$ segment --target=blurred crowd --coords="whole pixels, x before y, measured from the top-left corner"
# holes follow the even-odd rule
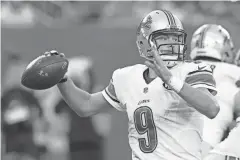
[[[32,25],[43,25],[49,27],[58,27],[77,26],[92,23],[101,23],[107,27],[112,26],[130,27],[136,25],[143,16],[150,11],[159,8],[164,8],[173,11],[185,24],[198,25],[208,22],[219,21],[233,25],[240,25],[239,10],[240,2],[236,1],[213,1],[207,3],[203,1],[124,1],[52,1],[45,1],[41,2],[33,1],[2,1],[1,16],[2,24],[8,27],[32,27]],[[17,26],[13,25],[17,23]]]
[[[25,59],[26,55],[18,48],[16,43],[8,45],[15,49],[2,45],[1,52],[3,58],[1,64],[6,64],[2,70],[1,86],[2,126],[2,154],[3,160],[16,160],[20,159],[25,160],[73,160],[77,159],[92,160],[100,160],[107,159],[104,152],[105,144],[110,132],[115,133],[113,128],[109,128],[110,123],[114,123],[114,118],[111,113],[105,113],[97,115],[92,118],[81,118],[72,111],[62,99],[56,87],[47,90],[39,91],[33,91],[23,87],[20,82],[21,80],[21,74],[29,61]],[[135,29],[143,16],[148,12],[154,9],[163,8],[171,10],[182,20],[185,25],[196,28],[196,27],[205,23],[220,23],[234,33],[239,30],[240,22],[240,2],[223,1],[213,2],[207,2],[199,1],[191,2],[169,1],[165,2],[159,1],[143,2],[131,1],[127,2],[115,1],[90,1],[92,2],[79,1],[1,1],[1,20],[3,28],[10,28],[16,30],[24,30],[30,28],[46,27],[55,29],[58,28],[68,28],[95,25],[104,28],[126,28]],[[71,56],[70,64],[72,78],[77,86],[90,92],[101,91],[105,85],[100,83],[97,77],[102,73],[97,73],[94,59],[99,59],[84,54],[77,56]],[[240,43],[236,40],[239,36],[239,33],[233,36],[233,40],[235,37],[236,44]],[[102,51],[100,46],[97,51]],[[115,62],[109,62],[111,66]],[[123,129],[118,126],[119,131]]]
[[[51,160],[58,159],[62,160],[73,159],[97,159],[101,160],[103,156],[102,146],[104,137],[107,133],[110,120],[108,114],[101,114],[92,118],[81,118],[74,112],[70,109],[60,95],[56,87],[47,90],[37,91],[30,90],[24,87],[20,83],[21,79],[21,75],[26,67],[27,63],[17,54],[13,53],[8,53],[8,61],[7,72],[2,79],[2,96],[1,100],[2,112],[2,157],[7,160],[16,159],[26,160],[25,159],[33,160],[42,159]],[[83,56],[70,58],[69,74],[78,87],[90,92],[101,89],[101,86],[95,84],[95,74],[93,68],[93,64],[90,58]]]

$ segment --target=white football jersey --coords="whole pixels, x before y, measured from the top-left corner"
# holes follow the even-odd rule
[[[163,83],[163,81],[158,77],[149,83],[146,82],[144,78],[144,73],[148,71],[146,66],[138,64],[133,66],[127,67],[114,71],[110,84],[102,93],[105,98],[112,106],[121,111],[127,111],[129,122],[128,124],[129,128],[129,143],[132,150],[132,160],[199,160],[201,157],[201,150],[203,119],[202,114],[201,114],[193,108],[188,106],[188,104],[176,93]],[[215,81],[212,75],[212,71],[210,67],[202,63],[184,62],[171,69],[172,74],[182,80],[194,87],[203,87],[215,92]]]
[[[218,144],[217,145],[211,152],[212,153],[217,153],[221,155],[226,155],[240,158],[240,150],[239,146],[240,142],[240,124],[237,125],[237,126],[232,129],[228,136],[225,140]]]
[[[212,146],[214,147],[216,144],[220,143],[223,137],[224,133],[227,129],[230,123],[232,122],[233,118],[234,97],[235,95],[239,90],[239,88],[237,88],[236,83],[240,78],[240,68],[234,65],[228,64],[229,63],[215,62],[210,62],[204,61],[204,63],[208,63],[213,69],[214,67],[213,74],[214,78],[216,82],[216,86],[218,93],[216,96],[216,98],[220,106],[220,110],[218,114],[214,119],[210,119],[206,117],[204,117],[204,119],[203,140],[208,143]]]

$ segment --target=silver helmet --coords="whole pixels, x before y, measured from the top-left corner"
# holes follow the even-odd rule
[[[137,32],[137,39],[136,41],[139,52],[141,57],[145,57],[144,58],[149,60],[153,60],[153,52],[154,48],[153,46],[155,45],[157,50],[160,51],[159,53],[162,59],[166,64],[169,68],[177,64],[177,62],[182,61],[184,60],[186,48],[186,39],[187,35],[183,28],[183,26],[180,20],[174,15],[170,12],[166,10],[154,10],[145,16],[138,27]],[[164,44],[157,44],[157,39],[158,41],[159,36],[165,35],[169,35],[171,34],[176,35],[177,39],[175,42],[168,43]],[[165,47],[166,49],[166,47],[170,48],[170,52],[169,50],[167,51],[161,49]]]

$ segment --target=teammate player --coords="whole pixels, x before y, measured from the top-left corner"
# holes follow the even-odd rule
[[[223,141],[214,147],[214,148],[210,153],[209,155],[204,158],[204,160],[240,160],[240,152],[239,148],[240,140],[239,136],[240,134],[240,91],[237,91],[239,92],[235,95],[234,102],[234,113],[236,121],[236,125],[230,132],[227,138]]]
[[[186,35],[181,22],[177,17],[170,12],[165,10],[156,10],[149,13],[141,22],[137,31],[137,45],[141,56],[147,59],[145,65],[139,64],[115,70],[109,85],[101,92],[91,94],[77,88],[70,79],[65,76],[58,85],[58,87],[66,102],[81,116],[90,116],[113,107],[121,111],[127,112],[129,121],[129,143],[132,150],[132,159],[135,160],[171,160],[199,160],[201,157],[200,151],[201,147],[202,115],[203,114],[210,118],[214,118],[219,113],[219,107],[212,94],[216,95],[215,85],[215,81],[212,75],[212,70],[209,66],[199,62],[184,62],[186,46]],[[48,54],[54,56],[58,52],[48,52],[44,54]]]
[[[203,134],[203,140],[209,144],[209,150],[216,146],[217,144],[221,142],[224,137],[224,135],[233,119],[234,105],[234,98],[236,94],[239,90],[236,85],[236,83],[240,78],[240,68],[232,64],[234,59],[234,55],[233,51],[234,47],[230,35],[226,29],[219,25],[213,24],[205,24],[197,29],[194,33],[192,37],[191,46],[191,52],[190,57],[194,60],[200,60],[211,65],[211,68],[213,68],[213,75],[216,81],[216,86],[218,93],[216,96],[218,102],[220,106],[220,112],[215,118],[211,120],[206,117],[205,120]]]

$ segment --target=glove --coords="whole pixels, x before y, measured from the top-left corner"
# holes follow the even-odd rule
[[[48,51],[43,54],[46,56],[54,56],[58,55],[62,57],[65,57],[64,53],[59,53],[55,50],[50,50],[52,51]],[[67,81],[68,80],[67,71],[66,74],[64,76],[58,83],[63,83]]]

